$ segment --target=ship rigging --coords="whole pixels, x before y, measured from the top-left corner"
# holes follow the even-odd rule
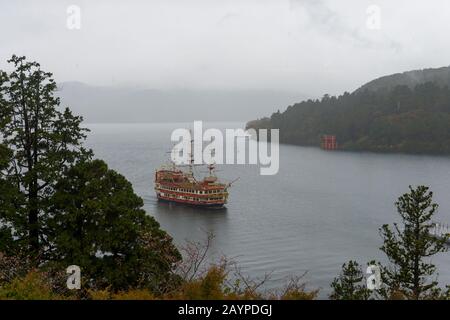
[[[169,165],[164,165],[155,171],[155,175],[154,179],[155,185],[155,190],[158,200],[161,201],[184,204],[199,207],[221,208],[226,204],[229,196],[228,189],[237,179],[230,183],[220,182],[215,173],[215,163],[207,164],[208,174],[201,180],[197,180],[193,172],[194,160],[191,152],[189,155],[189,161],[187,165],[176,165],[172,160]],[[188,167],[187,171],[181,169],[184,167]]]

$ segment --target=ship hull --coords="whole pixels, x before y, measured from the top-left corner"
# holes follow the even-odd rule
[[[194,207],[205,208],[212,208],[216,209],[225,208],[225,203],[200,203],[196,202],[177,199],[166,198],[161,196],[157,196],[159,202],[171,203],[188,206]]]

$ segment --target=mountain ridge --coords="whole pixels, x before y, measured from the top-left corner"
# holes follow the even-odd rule
[[[354,91],[371,90],[369,91],[385,90],[398,85],[405,85],[412,88],[416,85],[423,83],[430,82],[436,83],[437,85],[444,86],[450,86],[450,65],[438,68],[430,68],[413,70],[384,76],[375,79],[368,82]]]
[[[341,150],[358,151],[393,152],[435,154],[450,154],[450,67],[433,69],[415,70],[383,77],[370,81],[352,93],[346,92],[339,96],[326,95],[321,99],[303,101],[290,106],[283,112],[275,112],[270,116],[248,122],[246,127],[257,129],[280,129],[280,143],[308,146],[319,146],[322,135],[335,135]]]
[[[58,83],[57,97],[60,96],[62,106],[68,105],[76,114],[82,114],[86,122],[98,122],[102,123],[115,122],[190,122],[195,120],[214,121],[240,121],[244,122],[251,118],[271,112],[274,106],[283,106],[305,98],[305,95],[296,93],[265,90],[188,90],[183,89],[161,90],[136,87],[114,86],[94,86],[81,82],[71,82]]]

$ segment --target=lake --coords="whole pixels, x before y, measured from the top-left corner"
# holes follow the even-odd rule
[[[434,193],[436,202],[440,205],[435,220],[450,223],[450,157],[445,157],[345,152],[329,152],[314,148],[280,145],[280,169],[278,174],[273,176],[261,176],[257,165],[221,165],[217,174],[221,180],[230,181],[241,178],[231,187],[229,201],[225,210],[209,210],[158,203],[153,190],[153,177],[155,169],[167,160],[173,144],[170,140],[171,131],[176,128],[192,128],[193,123],[172,123],[168,124],[91,124],[85,125],[92,130],[88,138],[88,146],[94,149],[96,157],[101,158],[131,181],[136,192],[144,199],[146,212],[153,216],[179,245],[186,240],[201,240],[205,238],[205,230],[215,234],[209,258],[213,260],[223,255],[233,258],[241,267],[244,272],[252,277],[261,277],[266,273],[271,273],[271,279],[267,284],[268,288],[281,287],[288,277],[307,273],[304,278],[310,288],[320,288],[320,298],[326,298],[330,291],[329,284],[339,272],[342,264],[352,258],[363,264],[374,259],[384,261],[378,229],[382,224],[390,224],[400,219],[393,204],[399,196],[408,191],[408,185],[429,185]],[[450,253],[443,253],[433,258],[439,270],[439,283],[450,284]],[[245,127],[243,123],[208,123],[207,126],[221,129]]]

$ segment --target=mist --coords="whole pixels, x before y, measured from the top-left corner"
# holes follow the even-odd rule
[[[450,43],[445,41],[450,15],[450,3],[445,0],[436,0],[431,7],[424,1],[306,0],[220,1],[216,0],[170,1],[64,1],[12,1],[0,0],[0,25],[2,44],[0,48],[0,69],[9,69],[6,61],[12,54],[25,55],[31,60],[39,61],[44,69],[53,72],[57,83],[78,82],[94,87],[127,88],[145,91],[154,90],[173,94],[187,91],[199,96],[218,93],[216,103],[209,104],[213,110],[229,110],[226,119],[254,117],[284,107],[300,99],[320,97],[324,94],[340,94],[346,91],[352,91],[369,81],[384,75],[410,70],[445,66],[449,65]],[[231,101],[247,101],[244,114],[234,115],[236,108],[224,109],[227,95],[236,96]],[[71,28],[68,23],[75,13],[67,9],[75,5],[79,10],[79,28]],[[370,28],[374,4],[378,10],[376,27]],[[239,98],[243,92],[262,95],[258,98]],[[182,101],[184,95],[180,94],[174,102]],[[194,106],[198,101],[194,99],[186,106]],[[91,102],[88,108],[97,108]],[[245,102],[236,102],[237,107]]]

